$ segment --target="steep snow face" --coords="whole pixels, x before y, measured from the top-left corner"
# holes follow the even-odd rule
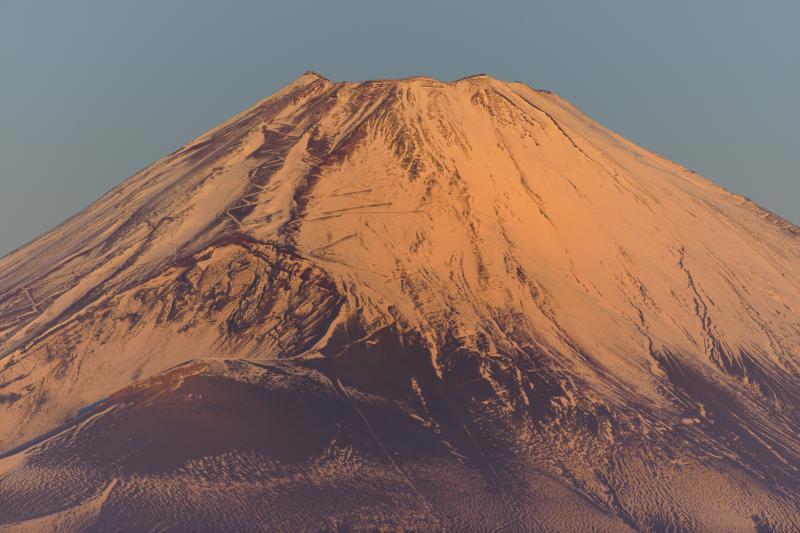
[[[485,455],[487,443],[505,442],[502,452],[530,462],[534,450],[550,449],[541,468],[590,493],[630,525],[643,523],[648,511],[629,509],[610,478],[606,455],[641,441],[689,455],[697,466],[714,457],[774,485],[782,497],[796,497],[800,463],[800,229],[733,193],[608,131],[556,95],[479,75],[447,84],[427,78],[336,84],[309,72],[274,95],[130,178],[78,215],[0,261],[0,446],[12,446],[56,426],[82,408],[136,381],[198,356],[328,362],[333,377],[348,386],[397,402],[426,405],[434,395],[450,408],[414,413],[429,426],[446,427],[445,418],[462,420],[469,437],[441,436],[465,456]]]

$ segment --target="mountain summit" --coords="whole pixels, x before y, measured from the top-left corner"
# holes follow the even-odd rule
[[[11,450],[0,456],[0,522],[32,528],[322,529],[589,530],[800,530],[800,227],[609,131],[554,94],[481,75],[446,83],[425,77],[337,84],[309,71],[283,89],[133,176],[73,218],[0,260],[0,449]]]

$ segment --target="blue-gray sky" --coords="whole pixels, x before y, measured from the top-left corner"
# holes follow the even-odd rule
[[[623,1],[475,2],[460,0],[331,2],[149,1],[145,2],[0,0],[0,255],[24,243],[78,211],[131,174],[311,69],[335,81],[424,75],[449,80],[480,72],[556,91],[601,122],[630,139],[680,163],[796,222],[800,222],[800,30],[800,2],[683,1],[661,2]]]

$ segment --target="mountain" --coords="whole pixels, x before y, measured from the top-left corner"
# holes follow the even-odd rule
[[[278,92],[128,179],[78,215],[0,260],[0,450],[0,523],[18,529],[338,530],[383,529],[668,531],[798,531],[800,521],[800,228],[689,171],[614,134],[553,93],[481,75],[446,83],[425,77],[339,84],[308,72]]]

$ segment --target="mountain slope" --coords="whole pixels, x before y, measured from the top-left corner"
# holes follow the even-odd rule
[[[338,84],[309,72],[262,102],[139,173],[57,228],[0,261],[0,447],[22,446],[8,457],[0,498],[28,498],[42,487],[29,464],[41,461],[59,470],[91,446],[62,444],[65,433],[22,444],[63,424],[73,443],[107,439],[108,460],[88,467],[85,498],[96,497],[117,480],[89,522],[116,524],[133,475],[112,458],[130,455],[118,438],[94,436],[80,410],[134,384],[159,397],[159,386],[147,379],[190,359],[290,369],[328,391],[345,434],[316,434],[320,445],[291,460],[308,470],[326,449],[372,457],[380,474],[429,488],[376,516],[360,510],[358,498],[340,504],[340,525],[418,527],[398,520],[413,506],[420,520],[437,520],[441,527],[498,527],[518,516],[517,528],[554,528],[574,513],[608,521],[605,529],[657,530],[680,524],[685,529],[800,528],[800,448],[800,229],[728,191],[611,133],[554,94],[478,75],[447,84],[427,78]],[[241,379],[223,363],[196,363],[219,399],[204,404],[211,411]],[[249,436],[194,455],[177,453],[164,472],[184,476],[191,461],[242,453]],[[12,506],[0,521],[26,521],[75,505],[40,495],[35,511]],[[370,426],[395,416],[432,443],[421,451],[390,426],[375,433]],[[262,412],[273,436],[285,422],[267,415],[274,407],[268,392],[259,411],[230,407],[248,425]],[[430,501],[455,479],[476,503],[461,511],[457,500]],[[195,524],[175,515],[174,527],[241,527],[240,519],[222,515]],[[574,507],[569,513],[531,487],[547,482]],[[140,421],[137,447],[157,439],[164,430]],[[257,462],[278,460],[271,437],[263,436]],[[168,502],[177,497],[157,482],[138,489]],[[415,479],[430,460],[443,465],[436,479]],[[269,511],[290,526],[297,513],[275,504]],[[318,412],[304,406],[301,431],[312,431]],[[144,412],[152,405],[138,397],[120,408]],[[88,412],[108,424],[118,415],[93,406]],[[365,415],[352,398],[384,411]],[[337,502],[340,479],[323,493]],[[316,393],[298,385],[292,394],[317,398]],[[296,482],[306,489],[317,484],[310,478]],[[212,434],[211,417],[198,434]],[[189,423],[177,414],[168,427]],[[324,527],[310,514],[306,527]]]

